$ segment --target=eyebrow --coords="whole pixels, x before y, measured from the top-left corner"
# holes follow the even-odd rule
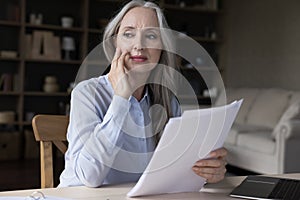
[[[159,30],[158,26],[157,28],[153,27],[146,27],[141,29],[144,29],[142,30],[151,31],[159,31]],[[131,26],[127,26],[123,27],[123,29],[137,29],[135,27]]]
[[[126,26],[124,27],[122,28],[124,29],[136,29],[132,26]]]

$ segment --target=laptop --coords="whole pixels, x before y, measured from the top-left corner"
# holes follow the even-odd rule
[[[242,183],[233,190],[230,194],[231,197],[235,197],[249,199],[255,199],[272,200],[276,199],[285,200],[300,200],[300,180],[293,179],[281,178],[263,176],[259,176],[251,175],[246,178]]]

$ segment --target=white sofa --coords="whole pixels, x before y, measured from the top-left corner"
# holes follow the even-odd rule
[[[227,102],[243,98],[244,100],[233,126],[224,145],[228,150],[228,162],[230,165],[258,173],[265,174],[270,174],[292,172],[300,172],[300,92],[286,90],[274,88],[265,89],[251,88],[231,88],[226,90]],[[220,97],[215,104],[220,105]],[[224,94],[219,95],[224,97]]]

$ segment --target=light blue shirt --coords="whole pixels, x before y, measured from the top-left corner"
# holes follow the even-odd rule
[[[71,103],[70,119],[67,136],[69,144],[68,149],[65,155],[65,168],[60,177],[60,182],[59,187],[85,185],[91,187],[97,187],[103,184],[114,184],[128,182],[134,182],[138,180],[151,158],[156,146],[152,132],[151,119],[149,115],[150,103],[150,98],[147,89],[143,98],[139,102],[132,95],[128,100],[114,94],[113,89],[106,75],[84,81],[77,85],[72,92]],[[181,111],[177,100],[174,97],[171,103],[173,115],[180,116]]]

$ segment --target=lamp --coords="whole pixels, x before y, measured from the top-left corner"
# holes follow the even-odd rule
[[[75,45],[74,38],[70,37],[63,37],[62,45],[62,49],[66,52],[65,53],[64,59],[66,60],[70,60],[70,51],[74,51],[75,49]]]

